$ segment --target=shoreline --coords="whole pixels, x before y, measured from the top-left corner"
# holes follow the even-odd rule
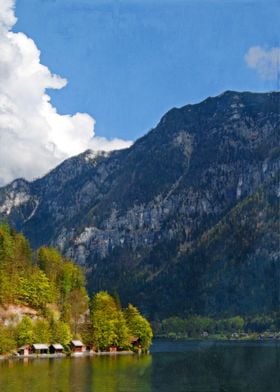
[[[0,355],[0,362],[9,361],[14,361],[42,359],[67,359],[93,357],[100,357],[104,356],[111,357],[120,356],[135,355],[139,356],[145,353],[139,353],[128,350],[123,351],[109,351],[89,352],[89,351],[82,353],[71,353],[49,354],[38,354],[20,355],[10,354],[4,355]],[[174,338],[160,336],[157,336],[153,339],[156,341],[163,341],[182,342],[212,343],[230,343],[234,344],[243,343],[253,343],[261,345],[267,343],[271,343],[280,344],[280,339],[265,339],[253,338],[253,337],[245,339],[211,338],[187,338],[181,337],[176,339]],[[145,355],[151,353],[150,349]]]
[[[113,352],[105,351],[95,352],[73,353],[48,354],[38,354],[20,355],[10,354],[4,355],[0,355],[0,361],[11,360],[15,360],[38,359],[54,359],[77,358],[89,357],[100,356],[110,356],[129,355],[133,355],[138,354],[132,351],[127,350],[125,351],[119,351]]]
[[[196,337],[180,336],[181,335],[176,336],[160,335],[156,335],[155,334],[154,339],[179,341],[227,341],[225,342],[234,341],[254,341],[258,342],[271,341],[276,341],[280,342],[280,335],[274,336],[261,336],[260,338],[259,334],[253,334],[249,335],[237,337],[235,336],[233,337],[228,337],[224,335],[210,335],[206,337],[202,337],[200,336]]]

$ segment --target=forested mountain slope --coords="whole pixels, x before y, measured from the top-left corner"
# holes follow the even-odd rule
[[[209,98],[198,104],[170,110],[154,129],[128,149],[107,154],[95,154],[90,151],[68,160],[41,179],[29,183],[22,179],[17,180],[0,190],[0,215],[27,235],[34,247],[51,244],[87,268],[89,285],[94,292],[103,289],[118,292],[124,302],[130,300],[154,318],[178,314],[197,313],[213,315],[273,311],[279,308],[280,287],[279,278],[279,222],[280,92],[259,94],[228,91],[217,97]]]

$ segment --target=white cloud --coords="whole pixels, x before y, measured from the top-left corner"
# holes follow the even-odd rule
[[[259,46],[254,46],[249,49],[245,56],[245,60],[247,64],[250,68],[255,69],[262,78],[266,80],[276,80],[280,71],[280,47],[276,47],[269,49],[271,50],[266,50]]]
[[[1,0],[0,3],[0,29],[3,30],[12,28],[16,21],[16,17],[15,17],[13,9],[14,7],[14,0]]]
[[[50,97],[46,93],[46,89],[61,89],[67,84],[66,80],[56,75],[52,74],[48,68],[40,63],[40,52],[33,40],[22,33],[15,33],[11,30],[16,21],[14,13],[14,0],[0,0],[0,186],[16,178],[21,177],[31,179],[41,176],[65,159],[87,149],[102,150],[106,151],[128,147],[132,142],[116,139],[111,141],[94,135],[94,119],[86,113],[78,113],[74,115],[60,115],[50,101]]]

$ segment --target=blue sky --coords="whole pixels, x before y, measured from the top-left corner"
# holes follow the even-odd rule
[[[280,2],[271,0],[180,0],[17,0],[16,15],[19,20],[12,31],[22,31],[32,38],[41,51],[41,62],[49,67],[51,71],[68,79],[68,84],[63,90],[49,90],[54,105],[61,114],[81,112],[89,113],[96,121],[95,130],[97,134],[108,138],[117,137],[134,140],[145,133],[155,125],[163,114],[172,107],[200,101],[208,96],[216,95],[227,89],[259,91],[276,90],[276,80],[263,78],[246,64],[244,57],[250,47],[259,46],[265,50],[280,46],[279,22],[280,18]]]
[[[109,151],[130,146],[132,142],[155,126],[166,111],[173,107],[198,102],[209,96],[214,96],[226,90],[269,91],[278,89],[280,84],[280,0],[270,0],[0,0],[0,186],[20,177],[30,180],[40,177],[64,160],[87,149]]]

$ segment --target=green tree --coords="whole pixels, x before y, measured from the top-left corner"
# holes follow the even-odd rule
[[[93,326],[91,321],[85,321],[85,322],[80,325],[79,324],[79,329],[78,331],[83,343],[87,345],[92,345],[93,343]]]
[[[229,319],[232,332],[233,331],[242,331],[244,327],[245,323],[244,319],[240,316],[236,316]]]
[[[13,233],[10,227],[6,224],[1,224],[0,227],[0,299],[1,303],[13,303],[16,299],[19,275],[16,273],[15,252],[15,241]]]
[[[63,268],[63,258],[61,254],[55,249],[50,247],[42,247],[37,251],[36,258],[36,262],[39,267],[46,275],[52,285],[54,289],[54,296],[56,301],[60,300],[59,299],[59,283]]]
[[[58,320],[59,321],[54,321],[51,325],[51,342],[54,343],[60,343],[65,346],[71,341],[72,337],[70,326],[66,323],[62,321]]]
[[[8,353],[13,350],[16,346],[16,342],[14,337],[13,330],[10,328],[8,328],[0,324],[0,354],[4,354]]]
[[[137,308],[130,304],[129,304],[127,308],[124,313],[128,328],[130,333],[132,337],[140,338],[141,345],[144,351],[148,350],[151,344],[153,335],[152,329],[149,323],[140,313]]]
[[[94,346],[98,349],[104,350],[113,345],[117,338],[115,325],[116,319],[116,314],[118,310],[117,306],[113,298],[106,292],[103,291],[96,294],[93,298],[91,310],[91,317],[93,329],[93,340]]]
[[[20,284],[19,297],[21,301],[34,307],[43,309],[49,303],[53,302],[54,298],[53,297],[53,292],[52,287],[49,281],[44,272],[37,268],[34,268],[30,277],[20,277]]]
[[[98,293],[93,297],[91,311],[91,316],[93,331],[93,342],[97,349],[105,350],[110,346],[115,345],[121,348],[127,347],[129,342],[129,333],[124,316],[116,300],[106,292],[103,291]]]
[[[128,327],[126,323],[125,317],[122,311],[120,310],[119,309],[116,315],[116,318],[114,327],[116,331],[116,338],[113,344],[121,349],[124,349],[129,348],[130,344],[130,332]]]
[[[63,257],[55,248],[43,247],[38,250],[36,261],[38,266],[46,275],[51,285],[53,298],[57,303],[63,314],[63,319],[68,322],[73,316],[73,312],[75,313],[74,318],[76,318],[78,310],[74,309],[76,305],[72,303],[77,301],[82,308],[84,308],[81,301],[87,302],[88,300],[85,291],[85,279],[84,274],[80,267],[71,261]]]
[[[44,319],[39,319],[35,321],[33,328],[33,342],[36,343],[49,343],[51,339],[51,333],[48,321]]]
[[[181,335],[186,334],[186,321],[178,317],[171,317],[162,321],[162,327],[163,333],[168,335],[169,334]]]
[[[77,333],[78,324],[82,315],[88,310],[88,303],[89,301],[88,296],[86,291],[84,287],[80,288],[76,288],[70,292],[68,299],[70,319],[71,323],[73,326],[73,332],[75,336]]]
[[[16,331],[15,333],[17,345],[20,346],[28,344],[32,344],[34,341],[34,333],[33,328],[34,328],[32,320],[29,317],[25,316],[16,327]]]

